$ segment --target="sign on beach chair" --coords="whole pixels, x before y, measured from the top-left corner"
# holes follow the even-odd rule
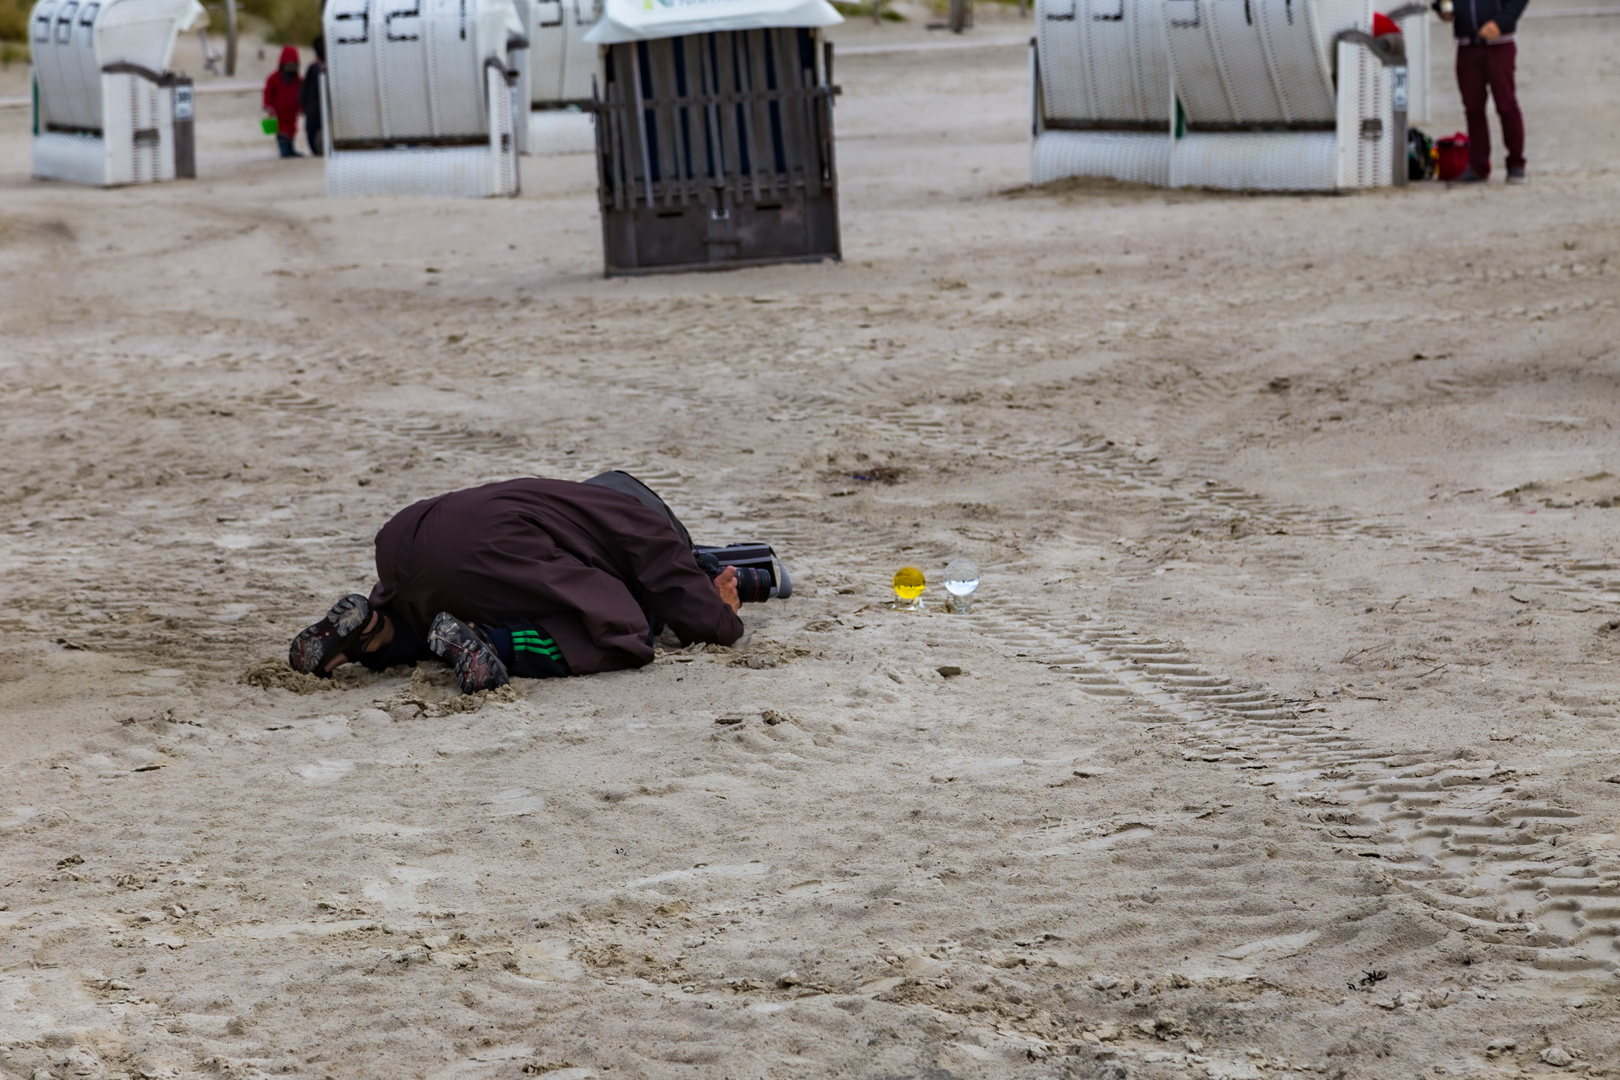
[[[1371,0],[1043,0],[1038,0],[1031,181],[1040,183],[1067,176],[1096,176],[1166,186],[1199,186],[1248,190],[1330,190],[1390,185],[1405,168],[1405,121],[1427,116],[1427,14],[1406,11],[1401,22],[1412,36],[1401,65],[1373,48]]]
[[[333,197],[393,194],[462,197],[512,196],[519,192],[518,119],[525,115],[513,60],[526,64],[522,22],[511,0],[330,0],[322,19],[328,55],[324,86],[327,190]]]
[[[29,15],[33,104],[32,175],[105,187],[195,176],[192,81],[167,70],[177,35],[207,19],[198,0],[39,0]]]
[[[820,28],[842,20],[824,0],[722,0],[667,6],[608,0],[605,16],[588,38],[603,45],[600,93],[595,104],[599,190],[607,275],[837,258],[841,257],[832,120],[831,44],[821,42]]]

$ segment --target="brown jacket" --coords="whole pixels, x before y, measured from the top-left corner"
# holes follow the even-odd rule
[[[537,621],[549,631],[575,674],[639,667],[652,661],[652,626],[669,625],[683,641],[729,645],[743,634],[742,621],[720,598],[665,514],[609,487],[528,477],[450,493],[413,504],[394,516],[375,537],[378,580],[369,600],[401,623],[397,630],[422,641],[436,613],[446,610],[466,622],[496,624],[521,619]]]

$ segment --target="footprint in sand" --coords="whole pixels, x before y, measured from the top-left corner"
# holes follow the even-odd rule
[[[369,882],[363,888],[363,895],[369,900],[382,904],[384,908],[392,910],[409,909],[416,907],[416,891],[423,883],[446,876],[445,874],[419,867],[399,866],[390,873],[394,883],[378,881]]]
[[[671,871],[635,880],[626,884],[624,888],[637,889],[662,884],[685,883],[705,878],[737,878],[768,874],[771,868],[762,862],[737,865],[702,865],[689,869]]]
[[[334,714],[320,717],[310,723],[308,730],[313,737],[321,740],[346,736],[351,734],[348,717]]]
[[[1178,970],[1187,977],[1196,980],[1236,978],[1251,978],[1263,965],[1293,956],[1310,946],[1321,934],[1321,930],[1312,929],[1303,932],[1257,940],[1222,951],[1215,958],[1197,958],[1183,964]]]
[[[295,767],[292,771],[313,783],[333,783],[354,770],[354,762],[346,760],[323,760],[317,763]]]
[[[506,789],[496,792],[480,804],[489,808],[486,812],[488,816],[500,817],[524,815],[543,808],[545,801],[544,797],[534,795],[530,789],[518,787]]]
[[[520,973],[527,978],[543,981],[565,982],[574,980],[583,976],[585,968],[582,964],[570,958],[571,947],[566,940],[544,940],[538,942],[520,945],[515,948],[514,955]]]

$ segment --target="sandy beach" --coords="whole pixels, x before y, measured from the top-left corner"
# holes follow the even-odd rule
[[[27,109],[0,108],[0,1076],[32,1080],[117,1077],[708,1078],[1368,1078],[1620,1075],[1620,212],[1620,17],[1533,11],[1518,43],[1531,183],[1274,198],[1075,181],[1028,189],[1028,21],[982,12],[970,47],[939,47],[920,22],[836,29],[843,263],[604,281],[592,158],[526,159],[517,200],[326,199],[319,160],[275,161],[252,94],[198,94],[198,181],[100,191],[28,179]],[[292,634],[373,577],[371,537],[400,506],[449,489],[526,474],[578,479],[627,468],[665,495],[700,541],[769,540],[795,573],[794,598],[744,609],[748,635],[732,649],[668,645],[647,669],[462,696],[445,667],[295,678],[280,662]],[[1446,35],[1436,28],[1433,134],[1462,128]],[[971,614],[946,613],[939,571],[961,556],[984,571]],[[895,611],[889,578],[910,563],[930,576],[922,611]]]

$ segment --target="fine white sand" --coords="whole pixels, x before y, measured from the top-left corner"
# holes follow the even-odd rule
[[[525,160],[523,198],[480,202],[324,199],[319,162],[271,160],[252,95],[200,95],[199,181],[101,192],[27,179],[26,109],[0,117],[0,1075],[23,1078],[307,1075],[313,1077],[1175,1077],[1616,1075],[1620,899],[1620,540],[1620,353],[1620,17],[1526,19],[1519,44],[1532,183],[1268,198],[1075,182],[1027,192],[1027,52],[1019,46],[840,55],[838,125],[846,262],[604,282],[590,158]],[[370,586],[371,535],[401,505],[456,486],[524,474],[578,478],[626,467],[663,492],[702,540],[770,539],[797,573],[796,598],[746,610],[751,635],[735,649],[668,650],[646,671],[517,686],[487,701],[457,696],[443,667],[378,677],[350,668],[312,693],[261,664],[342,593]],[[945,614],[938,572],[957,555],[984,568],[974,614]],[[933,577],[920,614],[891,610],[886,581],[908,563]],[[1436,34],[1437,134],[1460,127],[1443,35]],[[938,39],[912,23],[840,28],[845,45]],[[981,16],[981,37],[1028,32],[1014,17]]]

